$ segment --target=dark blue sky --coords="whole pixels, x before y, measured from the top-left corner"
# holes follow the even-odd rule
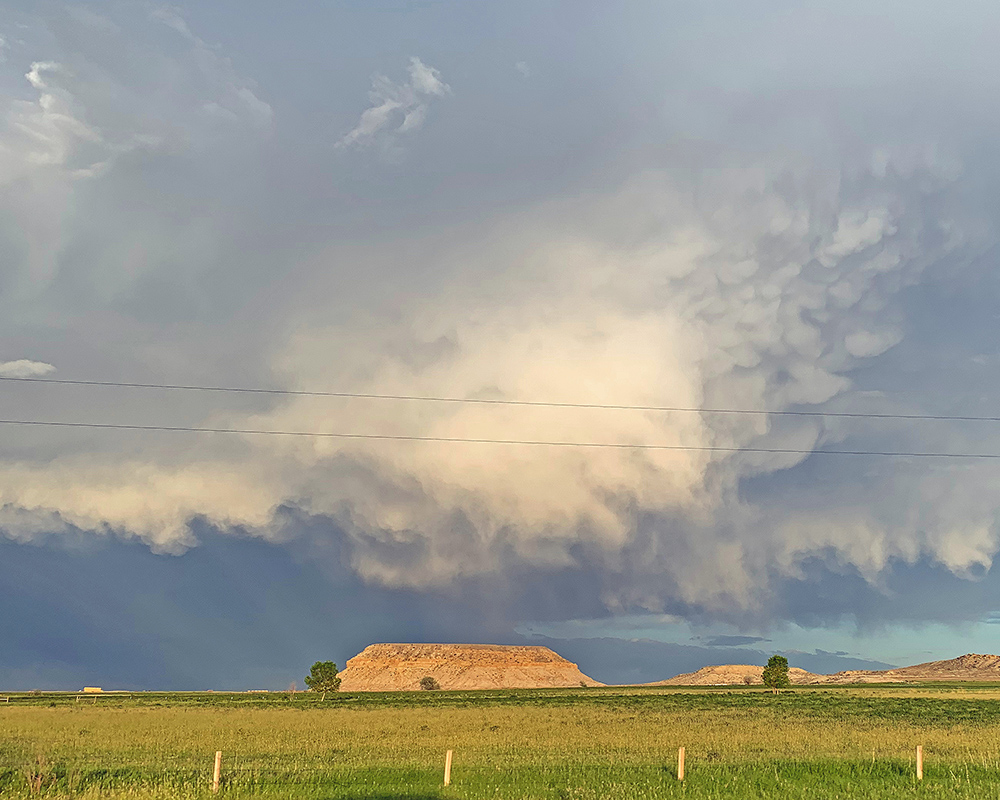
[[[301,680],[312,661],[333,659],[340,665],[370,643],[381,641],[486,641],[508,643],[544,643],[579,664],[584,671],[604,682],[649,682],[715,662],[762,663],[776,647],[774,640],[704,634],[670,644],[625,630],[614,636],[557,638],[519,635],[509,620],[548,608],[551,622],[567,616],[557,603],[574,600],[562,584],[577,582],[581,576],[523,575],[525,587],[500,587],[487,581],[436,593],[386,590],[364,584],[345,568],[320,568],[302,552],[252,539],[201,531],[202,543],[180,556],[155,555],[142,543],[78,536],[29,544],[0,543],[0,593],[4,609],[0,629],[5,644],[0,656],[0,680],[10,690],[43,687],[71,689],[84,684],[136,689],[279,689]],[[957,594],[945,609],[906,593],[886,602],[859,580],[850,581],[828,573],[786,588],[787,611],[805,625],[826,619],[832,605],[847,615],[958,620],[1000,596],[996,579],[962,585],[942,571],[925,568],[919,576],[907,571],[896,578],[893,595],[919,583],[925,595]],[[886,665],[842,652],[792,650],[788,655],[795,666],[821,672]],[[604,618],[603,632],[615,630],[615,618]],[[541,585],[554,590],[547,598]]]

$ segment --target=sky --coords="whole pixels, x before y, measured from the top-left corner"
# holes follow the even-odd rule
[[[316,660],[344,661],[375,641],[545,643],[603,682],[652,681],[714,663],[762,663],[775,651],[813,672],[907,664],[996,650],[1000,626],[1000,422],[954,417],[998,417],[1000,188],[998,7],[984,2],[653,2],[390,0],[34,3],[0,2],[0,686],[4,688],[287,688]],[[124,387],[85,382],[267,389],[263,392]]]

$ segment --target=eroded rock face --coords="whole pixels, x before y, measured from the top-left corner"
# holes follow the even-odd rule
[[[860,670],[843,671],[832,675],[821,675],[794,668],[788,669],[791,684],[836,684],[944,681],[1000,681],[1000,655],[967,654],[957,658],[882,671]],[[650,685],[737,685],[745,683],[748,677],[751,684],[761,684],[762,667],[750,665],[722,665],[705,667],[695,672],[680,675]]]
[[[577,687],[602,685],[580,672],[577,666],[548,648],[539,646],[524,646],[433,644],[373,644],[349,661],[341,674],[341,691],[398,691],[419,690],[421,678],[432,677],[446,690]]]
[[[883,671],[846,671],[827,676],[823,682],[836,683],[873,683],[896,682],[947,681],[1000,681],[1000,656],[985,654],[967,654],[954,659],[926,663]]]

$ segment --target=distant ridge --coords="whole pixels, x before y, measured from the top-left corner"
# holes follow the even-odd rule
[[[719,665],[704,667],[694,672],[681,674],[669,679],[642,685],[656,686],[661,685],[758,685],[762,684],[763,667],[754,665]],[[792,666],[789,670],[789,681],[794,684],[805,684],[814,683],[827,676],[818,675]]]
[[[967,681],[971,682],[994,681],[1000,682],[1000,656],[984,654],[967,654],[953,659],[923,663],[917,665],[881,671],[853,670],[844,671],[828,676],[822,676],[822,683],[872,683],[895,682],[944,681]]]
[[[790,683],[798,685],[946,681],[984,682],[989,681],[1000,682],[1000,655],[967,654],[956,658],[885,670],[848,670],[829,675],[814,674],[794,667],[789,670]],[[682,674],[666,680],[644,685],[721,685],[760,684],[763,667],[752,665],[720,665],[704,667],[694,672]]]
[[[476,644],[386,644],[372,644],[350,660],[341,674],[341,691],[401,691],[420,690],[420,680],[426,677],[435,678],[441,689],[462,690],[518,688],[544,688],[598,686],[603,685],[583,674],[576,665],[544,646],[511,646]]]

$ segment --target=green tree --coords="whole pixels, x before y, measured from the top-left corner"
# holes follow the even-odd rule
[[[438,690],[441,688],[439,682],[434,678],[430,676],[425,676],[420,681],[420,687],[424,690]]]
[[[790,687],[790,682],[788,672],[789,668],[787,658],[779,655],[773,655],[768,661],[766,666],[763,671],[762,677],[764,685],[777,694],[779,689]]]
[[[318,662],[312,666],[309,675],[305,677],[304,681],[309,690],[316,692],[322,692],[322,698],[324,701],[328,692],[336,692],[339,688],[341,682],[336,664],[331,661]]]

